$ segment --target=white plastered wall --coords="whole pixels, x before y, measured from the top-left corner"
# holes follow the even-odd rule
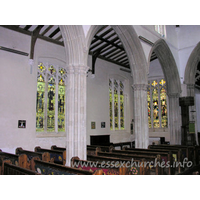
[[[46,42],[38,39],[36,43],[34,64],[32,74],[30,72],[29,57],[16,54],[4,51],[0,51],[0,86],[0,125],[0,149],[7,152],[14,153],[17,147],[21,147],[29,150],[33,150],[35,146],[40,146],[44,148],[48,148],[55,143],[58,146],[65,146],[66,139],[62,137],[36,138],[35,126],[36,122],[35,115],[36,117],[36,103],[37,63],[38,57],[47,57],[56,58],[65,61],[65,52],[64,47]],[[0,27],[0,44],[5,47],[29,53],[30,49],[31,37],[23,34]],[[26,120],[26,128],[22,129],[18,128],[18,120]]]
[[[90,135],[110,135],[110,142],[116,143],[117,142],[125,142],[134,140],[134,133],[132,136],[130,133],[130,124],[133,117],[133,98],[132,79],[131,74],[120,70],[121,67],[115,64],[110,63],[99,59],[97,59],[95,67],[95,76],[93,79],[90,71],[88,74],[87,81],[87,144],[90,144]],[[125,93],[127,94],[126,103],[126,130],[122,131],[110,131],[109,104],[109,75],[119,75],[127,79],[126,89]],[[96,129],[91,129],[91,122],[96,122]],[[101,128],[101,122],[106,122],[106,128]],[[89,56],[89,63],[88,65],[91,69],[91,56]]]

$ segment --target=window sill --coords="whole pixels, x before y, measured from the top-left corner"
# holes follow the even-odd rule
[[[149,128],[149,132],[168,132],[169,130],[169,128]]]
[[[66,137],[66,133],[64,132],[59,133],[53,132],[51,133],[47,132],[49,133],[45,132],[36,132],[36,138],[40,138],[55,137]]]

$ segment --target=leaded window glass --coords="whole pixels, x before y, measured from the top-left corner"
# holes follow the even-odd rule
[[[46,66],[42,63],[41,62],[38,66],[37,87],[37,91],[36,114],[36,131],[39,132],[64,132],[65,130],[65,100],[66,74],[66,70],[61,67],[56,66],[52,65],[46,65]]]
[[[167,128],[168,126],[167,104],[167,99],[166,82],[164,79],[161,79],[157,80],[149,81],[148,89],[147,94],[148,113],[148,120],[149,128]]]
[[[124,82],[119,80],[113,79],[109,79],[109,100],[110,118],[110,129],[113,130],[124,130],[125,128],[125,121],[124,114],[125,116],[124,109]]]

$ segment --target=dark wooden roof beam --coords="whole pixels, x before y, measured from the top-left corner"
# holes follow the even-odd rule
[[[115,61],[120,62],[126,58],[127,60],[127,55],[125,53],[125,55],[115,60]]]
[[[123,67],[127,68],[127,65],[124,65],[118,62],[113,61],[115,60],[106,59],[106,58],[102,56],[98,56],[98,58],[99,58],[106,61],[119,65]]]
[[[51,38],[53,38],[59,31],[60,33],[60,28],[58,27],[57,29],[52,32],[49,36]]]
[[[24,30],[28,30],[31,26],[32,25],[26,25],[24,29]]]
[[[102,34],[98,36],[103,37],[109,33],[113,30],[111,27],[110,29],[103,33],[104,34]],[[97,41],[99,40],[94,38],[91,43],[92,44],[96,42]]]
[[[106,44],[104,45],[100,48],[95,51],[99,51],[100,50],[101,51],[110,45],[112,46],[112,44]],[[117,37],[112,40],[110,41],[112,42],[116,41],[118,38]]]
[[[40,35],[43,36],[54,26],[52,25],[51,25],[47,27]]]
[[[97,38],[98,42],[90,47],[90,51],[91,50],[99,46],[103,43],[106,42],[98,39]],[[105,38],[108,39],[113,36],[117,34],[114,33],[109,36]]]
[[[94,37],[97,38],[105,42],[112,45],[113,46],[117,47],[118,48],[122,50],[125,51],[124,48],[114,43],[114,41],[117,41],[119,38],[118,37],[113,38],[113,40],[110,41],[110,40],[107,40],[107,39],[102,38],[95,35]],[[113,40],[115,40],[113,41]]]
[[[62,34],[59,36],[54,40],[60,41],[58,40],[62,39]]]
[[[116,48],[115,46],[113,49],[112,47],[112,51],[110,48],[110,51],[105,53],[105,54],[102,55],[106,57],[109,58],[116,54],[117,53],[121,52],[121,50]]]
[[[109,57],[109,59],[113,59],[113,60],[120,57],[121,56],[122,56],[126,53],[122,51],[120,51],[120,52],[116,54],[113,56]]]

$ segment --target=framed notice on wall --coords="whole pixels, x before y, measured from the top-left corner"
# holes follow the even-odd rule
[[[26,128],[26,120],[18,120],[18,128]]]
[[[95,129],[96,127],[95,126],[95,122],[91,122],[91,129]]]

